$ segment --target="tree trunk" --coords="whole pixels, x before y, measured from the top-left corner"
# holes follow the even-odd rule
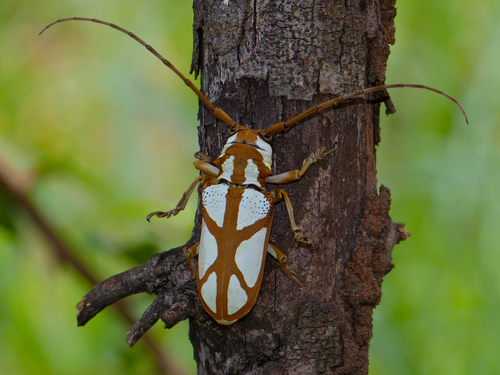
[[[275,135],[272,143],[275,155],[273,174],[300,168],[303,159],[322,145],[331,149],[338,136],[338,149],[331,157],[314,165],[299,182],[281,186],[290,194],[298,223],[314,243],[309,246],[294,241],[284,203],[276,205],[271,241],[289,256],[289,262],[305,285],[302,289],[282,275],[274,259],[268,256],[261,292],[256,306],[245,319],[229,327],[221,327],[204,313],[191,320],[190,335],[200,373],[263,373],[316,374],[320,373],[351,374],[368,372],[368,346],[372,333],[372,310],[380,301],[382,276],[391,269],[391,246],[386,246],[392,223],[388,215],[390,198],[387,188],[378,197],[375,163],[375,149],[379,135],[379,105],[365,99],[347,103],[307,118],[286,134]],[[278,2],[261,0],[195,0],[193,71],[201,71],[202,90],[215,105],[220,107],[239,124],[258,129],[289,119],[315,105],[355,90],[384,83],[389,44],[394,42],[394,1],[377,1],[287,0]],[[205,107],[200,108],[200,149],[217,158],[228,135],[227,127],[215,119]]]
[[[160,318],[169,328],[182,319],[190,318],[190,336],[200,374],[368,374],[368,343],[372,335],[372,310],[380,302],[382,277],[392,268],[391,257],[393,246],[407,235],[402,224],[391,222],[389,215],[390,191],[382,187],[378,196],[375,162],[375,148],[379,141],[379,100],[371,97],[349,101],[314,114],[301,121],[287,133],[275,135],[272,143],[274,151],[273,174],[298,169],[311,152],[325,145],[329,150],[338,144],[336,152],[312,166],[300,181],[282,186],[289,193],[299,225],[312,240],[311,246],[294,241],[284,203],[276,205],[270,242],[289,256],[289,263],[305,286],[301,289],[283,275],[272,257],[267,258],[261,291],[255,307],[245,318],[230,326],[221,326],[211,319],[199,305],[195,283],[191,280],[180,248],[154,256],[147,263],[102,282],[84,297],[79,306],[78,324],[84,324],[106,306],[128,295],[144,291],[160,295],[127,336],[131,346]],[[201,72],[202,90],[211,102],[222,109],[239,124],[258,129],[289,119],[315,105],[355,90],[384,83],[389,47],[394,41],[394,0],[362,0],[358,1],[306,0],[195,0],[193,71]],[[214,158],[218,156],[229,134],[228,127],[200,107],[200,149]],[[198,211],[192,240],[187,245],[198,242],[201,218]],[[378,97],[390,102],[382,92]]]

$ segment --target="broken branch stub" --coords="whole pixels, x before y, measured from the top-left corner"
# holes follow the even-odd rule
[[[179,322],[196,314],[200,307],[196,289],[196,282],[192,279],[182,251],[182,246],[174,249],[152,256],[146,263],[111,277],[97,284],[91,291],[87,293],[77,305],[78,312],[77,317],[78,326],[83,326],[106,307],[130,295],[145,292],[159,295],[127,334],[127,341],[131,347],[161,318],[165,323],[165,328],[170,328]]]

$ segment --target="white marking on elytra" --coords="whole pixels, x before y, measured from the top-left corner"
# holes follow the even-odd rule
[[[229,282],[227,297],[228,305],[228,314],[230,315],[235,313],[239,310],[245,305],[248,300],[247,295],[245,291],[242,287],[237,277],[233,274],[230,279]]]
[[[235,159],[234,155],[231,155],[230,157],[225,160],[221,167],[223,172],[218,178],[217,181],[219,181],[222,179],[231,182],[231,176],[233,175],[234,169],[234,159]]]
[[[270,209],[270,203],[262,193],[252,189],[245,189],[243,193],[241,201],[238,209],[237,228],[235,229],[240,230],[251,225],[263,218],[269,213]]]
[[[206,271],[215,261],[218,255],[218,248],[216,239],[212,233],[209,230],[204,220],[203,219],[202,224],[200,243],[198,251],[199,256],[198,263],[199,278],[202,279],[204,276]]]
[[[269,245],[268,244],[267,252],[273,256],[273,257],[277,259],[277,255],[274,249]]]
[[[209,308],[215,313],[217,313],[216,297],[217,295],[217,277],[216,272],[212,272],[206,281],[201,288],[201,292],[203,299]]]
[[[258,186],[258,187],[262,187],[260,183],[259,183],[257,179],[259,176],[259,172],[258,167],[254,162],[252,158],[247,161],[247,165],[245,169],[245,180],[244,184],[253,185],[251,184]]]
[[[229,1],[230,0],[224,0],[224,4],[227,5],[228,5]]]
[[[249,239],[241,242],[237,249],[235,256],[235,261],[238,268],[242,273],[246,283],[251,288],[256,284],[260,271],[264,254],[263,249],[267,232],[267,228],[262,228]]]
[[[228,186],[223,184],[208,186],[203,192],[202,197],[202,203],[206,210],[209,216],[216,222],[217,226],[221,227],[223,226],[225,210],[226,210],[226,195],[228,191]]]

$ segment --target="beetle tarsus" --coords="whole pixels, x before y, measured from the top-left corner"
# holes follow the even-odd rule
[[[156,211],[151,213],[148,215],[147,216],[147,221],[150,222],[150,220],[153,216],[157,216],[159,218],[169,218],[176,215],[181,211],[175,207],[174,209],[167,212],[160,211]]]
[[[289,267],[287,263],[287,259],[285,258],[286,259],[282,259],[282,261],[278,263],[281,270],[289,279],[295,282],[298,286],[302,288],[303,284],[296,278],[297,274],[294,270]]]
[[[328,149],[325,147],[318,148],[314,153],[311,153],[310,157],[312,157],[314,161],[312,162],[318,162],[316,161],[322,160],[327,156],[331,154],[336,150],[337,146],[336,143],[334,147],[334,148],[330,150],[326,150]]]
[[[189,248],[183,247],[183,252],[186,258],[190,272],[191,272],[191,278],[196,280],[197,276],[196,269],[193,264],[193,259],[196,255],[198,251],[199,243],[196,244]]]
[[[295,232],[294,233],[294,237],[297,241],[309,244],[313,243],[310,237],[306,236],[299,230]]]
[[[210,156],[206,153],[202,151],[201,151],[194,153],[194,157],[199,160],[211,163],[213,160],[211,156]]]

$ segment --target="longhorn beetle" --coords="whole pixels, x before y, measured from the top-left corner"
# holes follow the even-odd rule
[[[188,188],[175,208],[167,212],[157,211],[147,215],[148,222],[153,216],[169,218],[176,215],[185,208],[189,198],[200,182],[202,186],[201,194],[202,224],[200,242],[184,251],[193,280],[197,278],[198,293],[204,309],[220,324],[230,325],[248,314],[256,302],[262,279],[266,251],[276,258],[283,273],[301,287],[295,272],[287,265],[287,257],[275,246],[269,243],[274,204],[284,199],[295,240],[305,243],[311,243],[311,239],[303,234],[295,219],[290,199],[285,190],[279,188],[269,192],[265,188],[266,183],[280,184],[299,180],[311,165],[335,151],[322,147],[313,152],[305,159],[301,168],[272,176],[272,149],[269,144],[273,134],[287,131],[299,121],[324,108],[365,94],[390,88],[409,87],[425,89],[441,94],[456,104],[468,123],[465,112],[457,100],[443,92],[427,86],[411,84],[392,84],[362,89],[330,100],[315,106],[291,119],[259,130],[253,130],[237,124],[220,108],[215,107],[186,77],[152,47],[134,34],[114,24],[93,18],[73,17],[55,21],[44,28],[40,33],[57,23],[74,20],[93,22],[109,26],[130,36],[145,47],[181,78],[184,82],[198,97],[213,115],[229,127],[231,134],[218,158],[214,160],[203,152],[196,153],[194,165],[201,173]],[[198,254],[197,270],[193,264],[193,259]]]

